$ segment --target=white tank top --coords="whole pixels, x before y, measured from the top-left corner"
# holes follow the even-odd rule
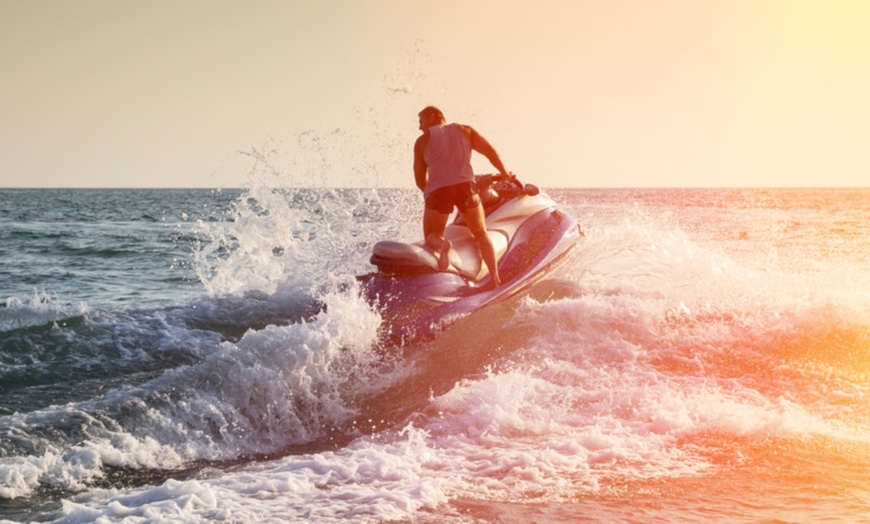
[[[458,124],[438,125],[429,129],[430,137],[427,147],[424,153],[424,159],[428,168],[428,180],[424,192],[424,198],[428,198],[433,191],[440,188],[467,182],[475,181],[470,159],[472,150],[470,139]]]

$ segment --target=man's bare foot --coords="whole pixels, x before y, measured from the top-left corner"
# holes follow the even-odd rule
[[[438,267],[439,271],[444,271],[450,266],[449,254],[452,247],[452,242],[448,239],[444,238],[441,244],[440,249],[440,255],[438,261]]]
[[[492,291],[498,288],[501,284],[500,280],[490,279],[490,281],[485,284],[481,289],[483,290],[481,291]]]

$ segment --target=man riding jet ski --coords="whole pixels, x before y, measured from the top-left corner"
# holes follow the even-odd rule
[[[509,297],[547,275],[577,242],[580,232],[573,219],[557,209],[553,201],[533,186],[523,186],[505,167],[494,147],[471,126],[455,123],[447,124],[442,111],[430,105],[418,113],[421,133],[414,146],[414,172],[416,184],[424,193],[423,241],[411,244],[387,241],[375,244],[371,261],[379,272],[361,277],[367,297],[381,309],[389,336],[404,338],[429,333],[494,301]],[[470,163],[473,150],[485,156],[500,173],[476,178]],[[447,222],[455,207],[459,217],[448,227]]]
[[[415,183],[424,194],[425,206],[423,219],[424,241],[439,252],[439,270],[448,267],[448,256],[452,241],[443,235],[449,217],[455,207],[466,222],[469,230],[476,241],[479,252],[490,273],[491,286],[496,287],[501,283],[495,259],[494,246],[486,231],[483,208],[477,191],[471,160],[472,152],[476,151],[486,157],[505,179],[511,177],[494,147],[472,127],[457,123],[447,124],[443,113],[435,106],[428,106],[419,113],[419,128],[422,133],[414,145],[414,166]]]

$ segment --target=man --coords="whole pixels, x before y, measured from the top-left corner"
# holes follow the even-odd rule
[[[472,150],[483,154],[504,178],[512,176],[505,168],[497,152],[486,139],[469,126],[455,123],[447,124],[442,112],[434,106],[428,106],[419,113],[419,127],[422,133],[414,145],[414,170],[416,185],[424,192],[425,206],[423,224],[425,242],[439,253],[439,270],[445,270],[449,265],[449,253],[452,243],[443,236],[447,221],[455,206],[462,215],[475,238],[483,260],[489,270],[493,288],[501,285],[493,246],[486,231],[484,210],[477,192],[470,159]]]

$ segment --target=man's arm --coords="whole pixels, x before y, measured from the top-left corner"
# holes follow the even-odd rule
[[[424,191],[428,181],[428,168],[425,162],[424,155],[426,147],[428,143],[428,137],[425,133],[416,140],[414,148],[414,171],[416,186],[422,191]]]
[[[486,157],[495,168],[499,171],[502,176],[506,178],[511,176],[503,164],[498,153],[490,143],[472,127],[463,125],[462,127],[468,136],[471,142],[472,149],[480,153]]]

